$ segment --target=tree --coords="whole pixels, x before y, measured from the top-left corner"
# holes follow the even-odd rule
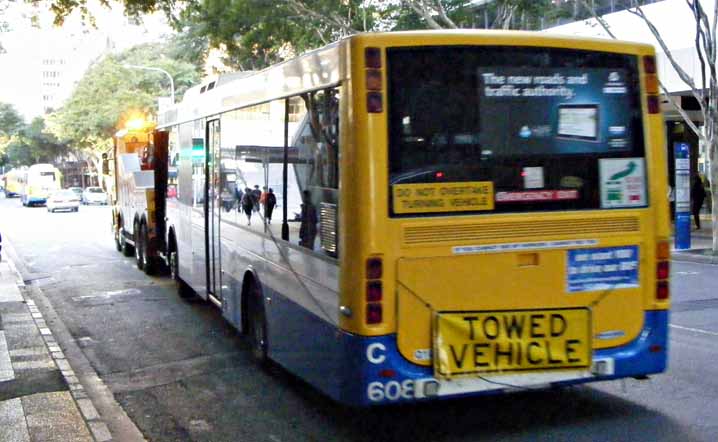
[[[156,96],[168,95],[169,86],[165,75],[156,72],[123,68],[124,63],[161,68],[169,72],[175,83],[177,100],[192,85],[196,83],[199,77],[197,65],[165,57],[164,53],[169,52],[167,45],[157,44],[147,44],[132,48],[118,55],[109,55],[95,62],[80,81],[73,93],[63,107],[50,116],[50,126],[53,133],[60,139],[72,145],[76,156],[91,161],[96,170],[100,169],[102,153],[108,151],[112,145],[112,137],[117,130],[118,122],[131,111],[149,115],[157,112]]]
[[[7,140],[4,151],[4,159],[5,163],[13,166],[30,165],[38,163],[52,163],[59,157],[67,153],[67,146],[57,140],[57,138],[46,130],[45,122],[42,117],[37,117],[28,125],[23,125],[14,132]]]
[[[12,139],[25,124],[23,118],[15,109],[12,105],[0,102],[0,166],[8,163],[7,150]]]
[[[642,7],[643,2],[632,0],[633,7],[627,10],[640,19],[648,28],[665,54],[669,62],[680,78],[688,87],[699,104],[703,123],[703,127],[698,127],[681,107],[679,103],[674,102],[668,91],[663,84],[659,83],[662,92],[672,106],[681,116],[686,124],[706,147],[709,161],[709,179],[711,199],[712,229],[712,253],[718,256],[718,73],[716,65],[718,46],[718,2],[715,2],[713,11],[706,12],[699,0],[686,0],[686,6],[690,9],[694,22],[694,46],[701,65],[700,78],[694,78],[681,66],[661,35],[660,31],[648,17]],[[609,24],[583,0],[585,6],[591,10],[594,18],[611,38],[617,38],[611,30]]]

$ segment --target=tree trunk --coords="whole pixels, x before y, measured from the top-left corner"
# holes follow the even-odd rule
[[[711,200],[711,216],[712,238],[712,251],[714,255],[718,254],[718,162],[715,158],[716,149],[717,149],[715,136],[714,136],[710,147],[712,155],[709,156],[710,165],[709,166],[710,173],[709,180]]]
[[[92,162],[95,169],[96,174],[99,187],[103,188],[103,190],[107,191],[104,180],[104,175],[102,175],[102,158],[94,155],[92,157]]]

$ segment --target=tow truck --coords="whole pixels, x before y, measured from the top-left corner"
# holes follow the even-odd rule
[[[164,264],[163,254],[164,246],[164,203],[166,183],[166,133],[154,131],[156,124],[143,118],[129,119],[122,128],[115,134],[113,150],[103,161],[104,167],[114,178],[114,186],[110,193],[112,208],[112,226],[117,250],[122,252],[125,256],[135,256],[138,269],[150,274],[157,272]]]

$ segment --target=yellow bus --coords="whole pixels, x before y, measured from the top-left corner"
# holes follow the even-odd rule
[[[9,198],[19,196],[21,192],[22,188],[22,183],[23,177],[27,170],[19,169],[12,169],[4,175],[4,188],[5,196]]]
[[[51,164],[34,164],[27,169],[24,174],[22,180],[22,186],[20,195],[23,206],[44,205],[52,192],[62,189],[61,180],[61,174],[59,170]]]
[[[520,32],[434,31],[359,34],[254,74],[235,74],[210,80],[188,91],[182,103],[160,115],[155,142],[167,143],[167,169],[175,171],[167,188],[164,252],[181,294],[210,299],[230,323],[247,332],[257,359],[272,359],[335,399],[349,404],[370,405],[502,392],[517,389],[645,376],[665,371],[667,357],[669,238],[664,131],[659,105],[654,48],[641,44]]]

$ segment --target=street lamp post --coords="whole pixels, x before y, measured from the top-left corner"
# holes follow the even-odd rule
[[[143,70],[156,71],[160,72],[164,74],[169,78],[170,84],[171,94],[171,98],[172,104],[175,104],[175,99],[174,82],[172,76],[165,70],[160,68],[145,66],[129,64],[125,63],[125,64],[121,65],[126,68],[139,69]]]

